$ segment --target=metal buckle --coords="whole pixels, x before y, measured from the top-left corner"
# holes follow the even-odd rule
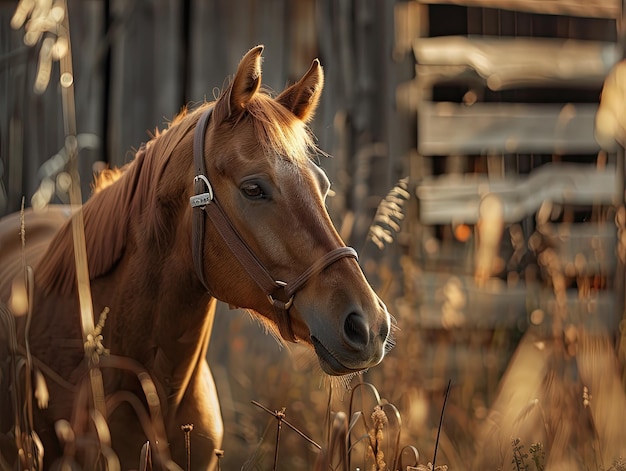
[[[214,199],[214,195],[212,187],[209,181],[205,175],[198,175],[194,177],[194,183],[199,181],[203,181],[207,188],[207,192],[195,195],[190,198],[190,204],[192,208],[199,207],[203,207],[210,203]]]
[[[267,297],[271,304],[276,307],[282,307],[276,304],[279,303],[283,304],[282,309],[287,310],[289,310],[293,303],[294,298],[295,294],[296,293],[292,294],[288,301],[284,303],[280,300],[276,300],[271,294],[267,294]],[[286,287],[287,283],[282,281],[276,280],[275,282],[278,286],[282,287]]]

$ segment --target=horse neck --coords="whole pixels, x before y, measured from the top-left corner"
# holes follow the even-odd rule
[[[204,361],[212,326],[215,302],[202,288],[195,274],[187,248],[189,241],[171,242],[167,251],[156,251],[148,245],[143,245],[133,229],[127,250],[114,271],[108,276],[95,281],[94,290],[101,306],[108,302],[111,310],[107,322],[108,332],[105,336],[105,344],[113,354],[134,358],[146,367],[155,381],[166,387],[171,406],[177,404],[184,393],[199,362]],[[110,295],[112,285],[118,290],[114,300]],[[177,233],[184,233],[181,228]]]
[[[173,191],[178,195],[170,201],[152,197],[152,203],[141,207],[136,203],[135,211],[128,221],[125,248],[112,276],[115,280],[116,289],[122,289],[120,311],[132,311],[130,316],[126,315],[120,321],[124,324],[124,331],[136,333],[135,338],[141,337],[155,346],[166,346],[175,351],[191,337],[201,338],[207,328],[207,308],[210,298],[203,288],[193,268],[191,249],[191,230],[190,211],[181,194],[184,189]],[[125,340],[126,335],[120,335],[123,346],[129,343],[127,350],[132,351],[137,347]],[[108,277],[104,277],[104,283],[108,284]]]
[[[159,382],[172,384],[172,388],[183,389],[197,363],[204,358],[212,321],[211,298],[204,290],[193,269],[190,236],[190,210],[184,194],[193,177],[193,164],[189,158],[191,144],[177,140],[164,141],[170,148],[180,143],[180,155],[172,155],[177,160],[168,166],[161,148],[156,144],[139,152],[133,163],[128,165],[119,180],[94,195],[83,207],[85,236],[95,315],[99,315],[106,306],[110,309],[104,328],[104,344],[113,354],[132,358],[145,366]],[[33,340],[44,352],[46,339],[55,336],[65,340],[70,335],[80,343],[79,318],[77,300],[71,224],[66,224],[56,235],[35,270],[35,282],[41,301],[31,333]],[[64,326],[71,325],[73,330],[70,334]]]

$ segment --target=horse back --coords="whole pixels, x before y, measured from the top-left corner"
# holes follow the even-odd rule
[[[23,271],[22,255],[23,253],[26,264],[33,267],[37,265],[46,251],[55,234],[68,219],[71,213],[69,206],[57,205],[50,205],[43,211],[24,210],[24,243],[22,252],[21,217],[20,213],[14,213],[0,219],[0,301],[8,303],[13,280],[22,275]]]
[[[68,206],[49,206],[44,211],[34,211],[28,208],[24,213],[23,223],[24,235],[22,239],[22,218],[20,213],[14,213],[0,219],[0,306],[7,306],[12,311],[16,310],[11,300],[11,294],[16,281],[23,287],[24,263],[33,267],[37,265],[45,253],[52,239],[59,229],[68,219],[71,213]],[[0,453],[7,457],[11,457],[15,449],[10,446],[13,441],[7,433],[11,430],[13,425],[12,421],[13,415],[10,408],[9,378],[6,360],[9,354],[8,345],[10,324],[7,323],[7,319],[0,319],[0,399]],[[18,327],[25,317],[14,318]],[[20,311],[13,314],[22,314]]]
[[[69,207],[57,205],[49,207],[42,211],[34,211],[28,208],[24,213],[23,223],[24,235],[22,239],[22,218],[20,213],[15,213],[0,219],[0,306],[8,307],[9,311],[15,316],[14,320],[19,332],[24,319],[26,311],[24,280],[24,261],[27,266],[35,267],[43,257],[55,234],[71,215]],[[12,323],[8,323],[7,319],[0,318],[0,361],[8,356],[9,330]],[[21,292],[22,296],[14,296],[17,291]],[[15,302],[21,298],[23,302]]]

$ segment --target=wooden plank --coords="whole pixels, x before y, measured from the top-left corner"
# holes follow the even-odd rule
[[[0,213],[18,211],[23,195],[28,207],[32,196],[39,186],[42,175],[39,171],[41,165],[63,148],[64,140],[63,118],[59,85],[59,67],[56,61],[52,62],[50,78],[47,88],[38,94],[33,91],[41,44],[31,47],[25,46],[23,41],[24,29],[14,30],[8,26],[17,3],[3,3],[0,7],[0,21],[7,28],[0,28],[0,52],[1,56],[0,79],[4,92],[0,96],[0,152],[3,160],[0,173],[5,182],[6,200],[0,187]],[[103,130],[102,115],[102,78],[99,60],[103,25],[103,1],[85,3],[69,2],[69,14],[76,106],[77,133],[81,134],[88,133],[93,136],[101,136]],[[93,161],[102,159],[101,149],[95,148],[79,154],[82,193],[86,197],[90,194],[91,173]],[[54,179],[61,166],[50,177]]]
[[[556,39],[506,38],[491,39],[481,38],[469,38],[462,36],[445,36],[447,37],[421,38],[414,41],[413,48],[417,64],[417,72],[420,79],[425,79],[427,83],[437,80],[453,78],[472,71],[493,90],[500,90],[514,87],[559,84],[600,87],[604,79],[611,69],[621,59],[621,51],[616,43],[593,41],[583,41]]]
[[[495,153],[595,154],[600,150],[594,136],[594,121],[597,108],[596,104],[543,104],[539,105],[512,103],[482,103],[469,106],[446,102],[423,102],[418,107],[418,152],[424,155],[449,155],[453,154],[476,155]]]
[[[463,176],[450,174],[438,177],[425,178],[417,187],[416,192],[420,207],[419,216],[422,223],[428,225],[458,223],[476,224],[479,219],[480,206],[485,194],[491,194],[500,199],[502,206],[502,220],[506,223],[514,223],[534,215],[546,200],[556,203],[585,205],[589,206],[599,204],[613,205],[620,203],[618,177],[615,167],[610,166],[602,169],[593,166],[577,164],[546,164],[531,172],[528,177],[511,177],[500,179],[491,179],[483,174],[470,174]]]
[[[31,51],[23,42],[24,29],[14,30],[8,26],[15,11],[16,3],[1,2],[0,7],[0,21],[5,27],[0,28],[0,91],[0,122],[0,217],[5,214],[19,209],[21,197],[24,191],[23,173],[24,161],[23,149],[26,131],[24,124],[26,118],[25,113],[27,108],[26,97],[32,89],[29,75]]]
[[[109,131],[108,140],[111,166],[119,166],[131,160],[134,155],[132,151],[148,140],[156,127],[161,129],[178,113],[183,105],[180,54],[181,3],[174,0],[151,0],[144,2],[127,2],[123,0],[111,0],[110,5],[113,21],[120,24],[112,38],[111,50]]]
[[[558,15],[568,15],[593,18],[607,18],[616,19],[621,16],[621,2],[618,0],[418,0],[419,3],[428,4],[454,4],[468,7],[497,8],[509,10],[532,12],[536,13]]]
[[[456,274],[425,272],[420,276],[419,308],[413,316],[417,315],[417,322],[420,328],[471,329],[484,329],[509,328],[524,324],[527,317],[526,305],[527,291],[524,287],[508,287],[499,280],[495,280],[487,286],[481,287],[477,286],[472,277]]]
[[[78,157],[82,196],[85,201],[91,194],[92,190],[94,163],[98,161],[107,161],[104,152],[105,126],[103,108],[105,104],[104,83],[105,79],[103,38],[105,35],[103,17],[105,13],[105,5],[103,1],[93,1],[80,4],[70,3],[69,17],[71,32],[73,63],[75,99],[77,130],[81,147]],[[59,140],[65,139],[61,133]],[[88,146],[82,147],[88,141]],[[52,157],[48,154],[46,158]]]
[[[484,287],[477,286],[473,277],[441,273],[425,272],[420,277],[419,307],[416,313],[414,308],[400,305],[400,309],[405,308],[413,309],[411,316],[417,315],[417,322],[420,328],[435,329],[480,329],[517,328],[526,324],[529,313],[539,308],[545,313],[539,322],[548,326],[557,311],[554,291],[536,284],[525,286],[522,282],[515,286],[507,286],[502,280],[493,279]],[[599,292],[594,296],[581,298],[577,291],[572,290],[567,293],[566,302],[569,319],[575,324],[584,325],[592,331],[600,326],[614,328],[619,320],[615,308],[615,299],[611,293]]]
[[[574,224],[564,223],[550,223],[541,225],[538,230],[551,246],[556,248],[556,252],[559,258],[559,263],[566,275],[571,277],[582,274],[586,276],[611,276],[615,274],[617,263],[617,228],[615,224],[583,223]]]
[[[427,36],[428,30],[428,14],[427,7],[416,2],[397,2],[394,6],[394,48],[393,57],[400,60],[404,54],[410,52],[412,48],[412,43],[415,38]]]
[[[277,91],[282,90],[287,81],[288,75],[285,65],[285,50],[289,41],[286,37],[286,11],[285,0],[269,2],[261,4],[250,0],[236,0],[207,2],[203,0],[192,0],[190,24],[190,94],[189,99],[194,102],[206,100],[211,101],[228,82],[227,77],[234,75],[240,60],[247,51],[258,44],[266,46],[263,55],[263,85]]]

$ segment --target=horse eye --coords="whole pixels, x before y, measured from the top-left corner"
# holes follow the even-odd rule
[[[251,199],[262,199],[266,197],[266,195],[261,186],[255,183],[246,183],[240,187],[245,196]]]

